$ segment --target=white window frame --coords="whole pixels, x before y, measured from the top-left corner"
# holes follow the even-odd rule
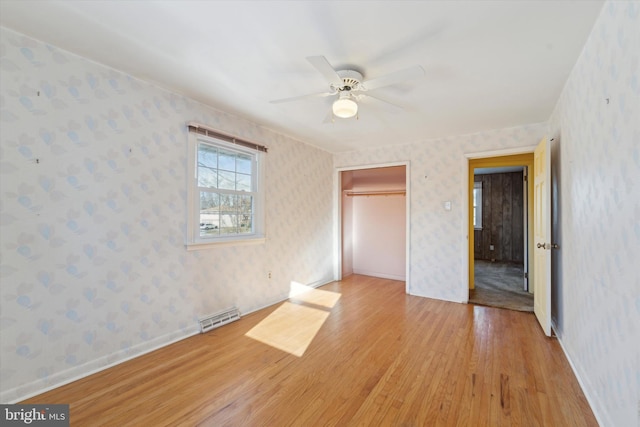
[[[482,185],[482,181],[475,181],[473,191],[473,210],[474,214],[473,218],[474,222],[474,230],[482,230],[482,208],[483,202]]]
[[[210,136],[206,136],[189,131],[188,140],[188,153],[187,214],[186,247],[189,251],[229,245],[261,244],[265,242],[264,211],[264,162],[265,156],[262,152],[224,141]],[[198,146],[201,142],[231,151],[252,156],[252,177],[255,190],[253,204],[253,233],[249,234],[228,235],[216,237],[200,237],[200,192],[197,179]]]

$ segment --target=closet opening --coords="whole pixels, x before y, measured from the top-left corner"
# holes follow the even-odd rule
[[[397,164],[339,170],[340,207],[340,278],[346,277],[352,274],[358,274],[395,280],[406,281],[407,293],[409,289],[408,282],[408,205],[407,164]]]

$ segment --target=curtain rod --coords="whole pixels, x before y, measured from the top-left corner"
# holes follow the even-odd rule
[[[207,126],[198,123],[192,122],[187,123],[188,131],[219,139],[228,142],[235,144],[258,151],[261,151],[267,153],[268,150],[267,147],[229,135]]]

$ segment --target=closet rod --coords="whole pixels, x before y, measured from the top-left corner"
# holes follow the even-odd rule
[[[407,190],[391,190],[369,191],[361,191],[345,190],[344,193],[348,196],[367,196],[390,195],[405,195]]]

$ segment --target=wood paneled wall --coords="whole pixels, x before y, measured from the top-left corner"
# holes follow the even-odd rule
[[[482,197],[483,201],[482,216],[482,230],[474,230],[474,259],[490,260],[520,263],[524,263],[524,253],[523,178],[523,172],[511,172],[494,174],[476,175],[473,180],[483,182]],[[490,245],[494,245],[494,250],[490,251]]]

